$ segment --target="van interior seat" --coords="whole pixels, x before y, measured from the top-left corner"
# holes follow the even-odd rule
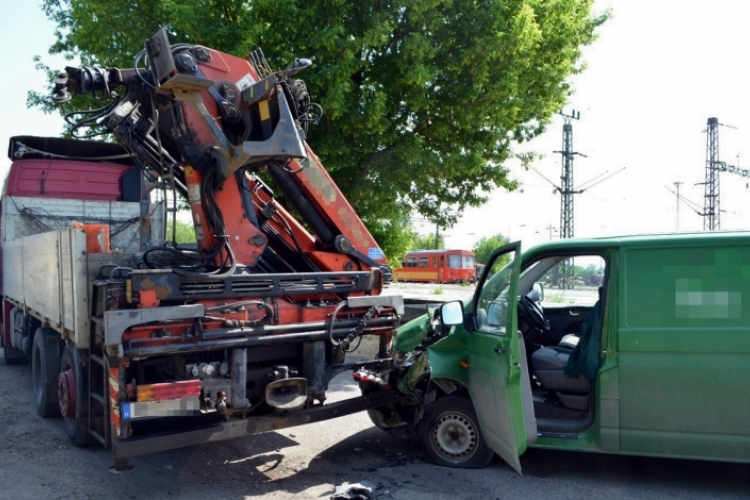
[[[568,350],[572,351],[577,345],[580,340],[580,336],[577,334],[571,334],[573,333],[564,335],[558,344],[557,347]]]
[[[531,357],[531,362],[533,373],[540,384],[545,389],[554,392],[562,405],[567,408],[582,411],[587,411],[589,407],[589,396],[591,389],[591,382],[581,374],[574,378],[569,377],[564,374],[572,350],[558,347],[544,347],[534,352]]]
[[[547,389],[559,391],[590,392],[590,383],[582,374],[575,378],[567,377],[564,373],[570,354],[569,350],[557,347],[544,347],[534,352],[531,357],[533,371],[542,386]]]

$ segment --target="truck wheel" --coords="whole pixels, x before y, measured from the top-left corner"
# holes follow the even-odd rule
[[[424,454],[427,460],[437,465],[460,468],[482,468],[488,465],[494,456],[494,452],[487,446],[481,433],[476,415],[470,400],[455,396],[445,396],[439,398],[426,407],[424,416],[419,426],[419,439]]]
[[[71,344],[67,344],[63,350],[60,366],[60,372],[58,378],[58,388],[59,410],[64,419],[66,431],[74,446],[83,447],[91,444],[91,438],[88,427],[88,422],[85,416],[88,409],[87,404],[89,396],[88,378],[80,359],[81,351]]]
[[[57,381],[59,370],[59,346],[60,338],[56,331],[41,327],[36,330],[33,341],[31,359],[32,384],[36,408],[39,415],[43,417],[55,417],[60,415],[57,393]]]

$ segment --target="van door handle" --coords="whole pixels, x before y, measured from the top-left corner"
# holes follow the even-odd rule
[[[497,354],[505,354],[506,352],[506,350],[502,347],[495,347],[494,350]]]

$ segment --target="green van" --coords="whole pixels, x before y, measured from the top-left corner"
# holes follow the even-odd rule
[[[520,242],[497,249],[478,282],[473,299],[465,305],[458,301],[445,303],[431,315],[420,317],[402,326],[393,342],[394,365],[387,379],[399,392],[396,404],[369,412],[376,425],[400,436],[418,439],[428,460],[443,466],[483,467],[497,454],[520,472],[520,456],[528,447],[740,462],[750,462],[750,392],[744,384],[750,379],[750,233],[704,233],[558,241],[540,245],[521,255]]]

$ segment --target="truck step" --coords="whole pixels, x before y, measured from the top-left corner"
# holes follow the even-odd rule
[[[90,430],[90,435],[94,437],[100,444],[106,448],[107,444],[105,438],[100,434],[94,430]]]
[[[104,366],[104,361],[102,356],[95,354],[91,353],[90,356],[91,361],[95,362],[96,363],[101,366]]]

